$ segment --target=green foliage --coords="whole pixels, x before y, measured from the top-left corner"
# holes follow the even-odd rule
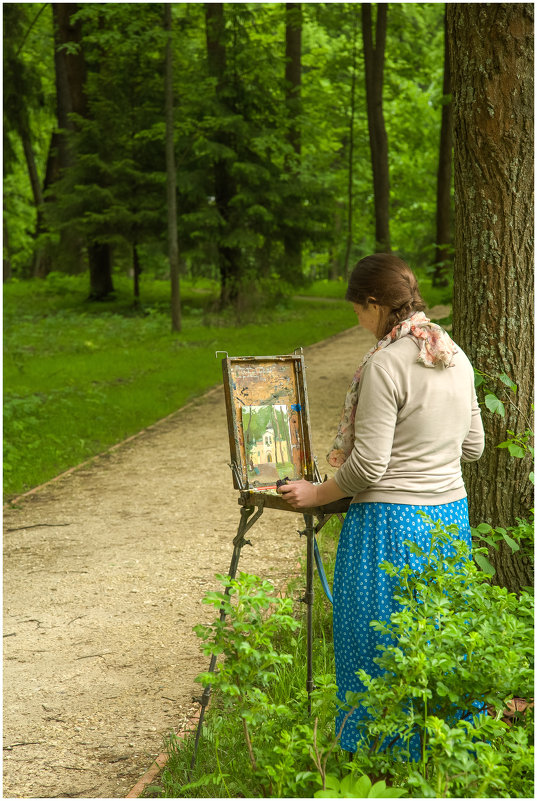
[[[359,7],[350,3],[303,5],[301,101],[299,119],[301,148],[300,165],[288,139],[290,122],[285,97],[285,8],[280,4],[227,3],[222,43],[226,48],[226,66],[218,78],[209,75],[204,4],[189,3],[172,5],[178,221],[181,256],[190,275],[218,278],[218,248],[231,248],[240,251],[241,291],[246,298],[259,278],[275,274],[295,285],[314,274],[318,277],[341,274],[344,262],[350,132],[351,87],[354,75],[356,104],[353,135],[354,238],[350,263],[374,247],[372,179],[367,128]],[[81,24],[81,47],[87,70],[85,90],[87,111],[70,138],[78,156],[51,191],[47,205],[48,237],[56,240],[61,229],[77,232],[86,241],[114,243],[116,263],[126,262],[134,245],[166,245],[164,166],[163,72],[164,42],[160,4],[81,3],[74,18]],[[415,265],[425,267],[432,261],[438,136],[442,101],[442,4],[390,5],[386,54],[384,104],[390,150],[392,239],[395,247]],[[55,108],[54,51],[50,7],[36,3],[6,5],[4,54],[7,61],[6,129],[6,253],[16,276],[27,275],[33,250],[41,243],[33,240],[35,209],[13,108],[27,108],[42,185],[51,134],[56,127]],[[295,275],[285,261],[283,239],[294,235],[304,243],[303,275]],[[231,196],[226,211],[215,203],[215,171],[220,163],[229,171]]]
[[[394,797],[396,798],[405,796],[405,791],[398,788],[387,787],[386,782],[382,780],[372,783],[368,776],[362,775],[357,778],[349,774],[340,781],[337,777],[333,776],[326,777],[326,789],[318,791],[314,794],[314,798],[383,798]]]
[[[500,720],[506,700],[516,695],[531,698],[533,682],[532,623],[533,600],[526,592],[518,598],[499,587],[491,587],[469,559],[466,548],[456,537],[456,527],[430,523],[434,536],[429,554],[413,547],[422,564],[419,571],[383,565],[398,583],[401,608],[388,623],[372,623],[394,641],[379,654],[380,677],[373,679],[361,674],[368,688],[359,697],[349,693],[350,710],[361,702],[371,713],[352,763],[347,763],[334,738],[333,721],[336,705],[332,645],[319,634],[329,628],[331,611],[318,593],[315,600],[314,664],[316,688],[311,695],[311,716],[307,715],[304,685],[304,635],[284,623],[285,630],[277,631],[267,614],[272,602],[268,586],[259,579],[242,575],[227,600],[224,593],[211,593],[207,600],[219,610],[223,602],[230,621],[200,628],[209,655],[219,639],[218,654],[230,654],[221,676],[202,675],[203,683],[222,683],[225,692],[215,692],[204,726],[194,776],[189,771],[194,738],[170,742],[170,760],[159,785],[148,791],[154,797],[384,797],[533,797],[532,719],[529,712],[507,725]],[[269,651],[276,651],[274,673],[263,666],[259,683],[254,668],[242,665],[241,625],[247,640],[255,636],[261,656],[254,655],[253,664],[263,664]],[[251,754],[240,727],[244,697],[231,688],[250,683],[251,715]],[[419,762],[404,761],[405,740],[417,734],[423,742]],[[333,549],[338,530],[334,519],[323,530],[322,551]],[[397,733],[400,744],[383,751],[380,744],[392,741]],[[249,600],[241,607],[235,596],[244,594]],[[485,703],[495,712],[491,716],[484,712]],[[329,555],[327,570],[331,574],[332,559]]]
[[[408,783],[426,797],[482,797],[511,795],[514,781],[522,795],[531,794],[533,749],[526,727],[509,727],[499,719],[508,700],[515,696],[530,698],[533,692],[533,599],[527,592],[517,596],[489,583],[468,557],[467,545],[456,539],[457,528],[431,522],[433,537],[429,554],[411,544],[423,567],[419,572],[385,563],[381,567],[398,582],[401,610],[392,615],[390,622],[372,622],[373,628],[389,636],[395,644],[385,647],[376,661],[383,672],[375,679],[360,670],[358,674],[367,691],[346,694],[349,705],[363,704],[372,717],[361,724],[365,749],[359,749],[355,759],[358,770],[393,773],[393,759],[407,760],[412,738],[418,738],[421,761],[408,763]],[[495,708],[496,717],[487,716],[485,707]],[[391,755],[382,749],[389,743],[393,746]]]
[[[514,552],[519,551],[522,546],[527,554],[533,557],[534,531],[533,510],[529,510],[529,519],[517,518],[516,525],[508,527],[492,526],[487,523],[481,523],[472,529],[472,535],[475,541],[482,542],[497,551],[502,541]],[[505,372],[495,377],[475,369],[475,386],[483,391],[485,407],[493,414],[497,414],[502,419],[506,417],[506,409],[513,410],[523,417],[515,401],[518,386]],[[506,449],[511,457],[518,459],[534,458],[534,433],[530,425],[530,421],[526,421],[527,428],[522,434],[506,428],[507,439],[496,444],[497,449]],[[486,555],[482,552],[476,554],[475,558],[481,569],[491,577],[495,575],[495,569]],[[529,480],[534,484],[534,475],[533,471],[529,473]],[[496,392],[503,393],[500,399]],[[491,384],[496,391],[491,390]]]

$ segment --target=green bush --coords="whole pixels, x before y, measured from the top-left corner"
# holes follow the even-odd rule
[[[383,675],[374,679],[360,672],[367,691],[347,696],[349,716],[357,704],[363,704],[372,716],[362,726],[362,739],[350,764],[333,733],[337,703],[331,639],[319,637],[323,628],[330,631],[331,610],[318,592],[315,603],[315,689],[311,695],[311,716],[304,687],[304,637],[291,616],[291,601],[273,597],[269,583],[245,574],[231,584],[229,593],[210,593],[205,600],[227,614],[210,626],[197,626],[206,654],[218,654],[218,672],[200,674],[200,682],[213,685],[214,697],[205,722],[194,774],[190,770],[194,738],[181,742],[172,737],[169,744],[170,760],[159,784],[147,792],[156,797],[353,797],[533,797],[532,710],[507,724],[500,720],[507,701],[516,696],[530,699],[533,693],[533,599],[525,592],[518,597],[490,584],[469,558],[465,544],[456,539],[456,527],[430,522],[433,535],[429,554],[412,545],[422,564],[420,572],[385,564],[383,568],[399,582],[398,598],[402,608],[388,621],[371,624],[394,640],[377,657]],[[408,760],[408,742],[417,737],[420,745],[418,762]],[[335,526],[329,523],[322,535],[335,536]]]
[[[356,753],[356,769],[397,776],[397,762],[407,762],[407,783],[425,797],[489,797],[532,796],[533,756],[529,719],[511,728],[500,720],[507,701],[515,696],[529,699],[533,694],[533,598],[525,591],[518,597],[501,587],[491,585],[468,557],[467,545],[456,539],[457,528],[429,520],[434,536],[429,554],[410,543],[411,550],[423,561],[420,573],[386,563],[381,567],[398,581],[401,609],[387,622],[373,622],[371,626],[395,640],[376,660],[384,673],[374,679],[361,670],[358,674],[367,689],[362,693],[347,693],[349,706],[364,705],[371,717],[361,722],[362,746]],[[408,762],[416,737],[419,742],[420,762]],[[495,718],[486,714],[487,706],[496,710]]]

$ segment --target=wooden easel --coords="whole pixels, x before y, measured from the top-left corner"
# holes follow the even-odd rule
[[[293,412],[291,429],[293,438],[292,449],[298,449],[300,457],[300,470],[305,479],[318,483],[322,482],[311,448],[309,413],[305,377],[304,357],[301,350],[291,355],[274,357],[242,357],[231,359],[227,356],[222,362],[230,444],[232,473],[235,488],[239,490],[240,520],[233,544],[233,551],[228,575],[230,580],[235,579],[242,547],[252,543],[245,536],[268,508],[304,515],[305,529],[298,534],[306,537],[306,585],[303,600],[307,607],[307,674],[308,712],[311,713],[311,693],[314,688],[312,659],[313,649],[313,637],[312,632],[314,591],[315,537],[333,515],[340,515],[348,510],[352,498],[345,498],[324,506],[296,511],[281,496],[253,490],[249,485],[245,439],[240,420],[240,404],[247,405],[241,395],[247,398],[249,404],[275,399],[286,401]],[[194,767],[206,708],[209,703],[211,688],[208,684],[200,699],[201,707],[190,770]],[[215,672],[217,656],[212,655],[208,672]],[[267,375],[256,383],[256,367],[261,375],[264,370]],[[248,375],[248,386],[241,386],[240,378]],[[219,615],[222,622],[226,617],[222,608]]]

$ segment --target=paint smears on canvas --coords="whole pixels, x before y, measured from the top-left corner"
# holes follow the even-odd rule
[[[253,406],[243,406],[241,412],[248,482],[251,487],[268,487],[284,477],[295,478],[302,477],[300,448],[293,441],[289,408],[286,404],[266,404]]]

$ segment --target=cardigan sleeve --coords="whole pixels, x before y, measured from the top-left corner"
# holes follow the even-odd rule
[[[470,428],[462,444],[462,453],[461,460],[464,462],[470,462],[477,461],[483,453],[485,440],[481,412],[477,399],[476,394],[474,389],[473,397]]]
[[[364,371],[360,384],[360,392],[356,411],[355,426],[356,433],[354,447],[350,455],[334,476],[335,482],[342,491],[353,496],[378,482],[386,472],[390,461],[395,428],[398,412],[397,390],[394,382],[384,368],[372,361]],[[374,408],[375,414],[370,413]]]

